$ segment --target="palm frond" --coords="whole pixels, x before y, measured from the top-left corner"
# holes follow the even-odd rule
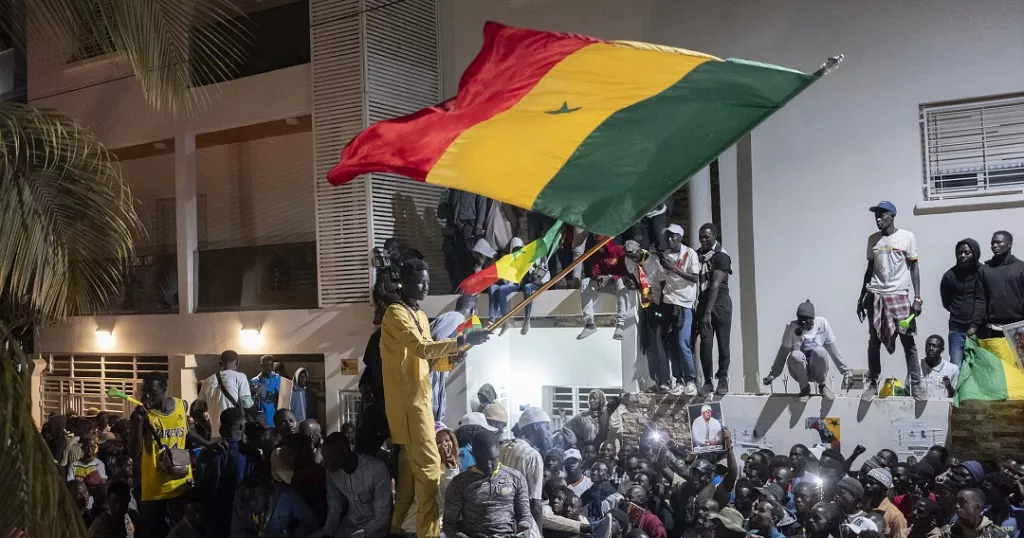
[[[8,326],[0,322],[0,448],[0,482],[3,486],[4,499],[0,504],[0,532],[7,536],[17,537],[20,531],[30,537],[65,538],[84,538],[86,534],[83,522],[56,466],[48,448],[36,429],[31,416],[31,401],[26,358],[17,346]]]
[[[229,0],[24,0],[28,18],[35,28],[59,41],[80,36],[98,36],[93,44],[103,53],[119,53],[129,64],[148,101],[155,109],[194,114],[210,102],[206,87],[193,87],[194,77],[200,80],[224,80],[237,71],[243,60],[243,45],[248,36],[237,20],[243,13]]]
[[[120,291],[134,250],[133,239],[141,229],[127,186],[123,181],[115,157],[79,122],[59,113],[7,102],[0,102],[0,231],[0,280],[8,299],[29,309],[35,322],[51,323],[75,315],[95,310]]]

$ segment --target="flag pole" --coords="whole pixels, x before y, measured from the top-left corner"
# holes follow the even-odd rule
[[[576,267],[614,239],[612,235],[596,244],[579,257],[574,260],[559,273],[553,277],[547,282],[541,285],[539,289],[510,310],[508,313],[490,324],[485,330],[489,332],[493,332],[499,327],[528,305],[542,293],[564,278]]]

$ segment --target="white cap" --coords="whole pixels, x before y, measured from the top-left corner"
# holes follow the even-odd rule
[[[486,430],[492,432],[496,432],[497,428],[489,425],[484,414],[480,412],[471,412],[462,417],[458,424],[459,427],[470,425],[477,425],[482,427]]]
[[[524,428],[529,425],[537,423],[550,423],[551,421],[549,416],[543,409],[536,407],[528,407],[520,416],[518,423],[520,429]]]
[[[870,518],[862,516],[858,516],[848,523],[843,524],[843,527],[848,528],[855,534],[859,534],[865,531],[879,531],[877,525]]]
[[[494,258],[497,254],[493,247],[483,238],[477,240],[472,249],[472,251],[476,252],[485,256],[489,258]]]
[[[664,229],[663,233],[671,233],[682,236],[686,234],[683,227],[677,224],[672,224]]]
[[[711,405],[707,404],[704,404],[701,408],[701,413],[705,412],[706,411],[712,411],[712,409]]]
[[[510,242],[509,249],[514,250],[517,248],[521,248],[525,245],[522,239],[518,237],[513,237]]]
[[[566,461],[570,459],[570,458],[574,458],[581,461],[583,460],[583,458],[580,451],[574,448],[565,450],[563,460]]]

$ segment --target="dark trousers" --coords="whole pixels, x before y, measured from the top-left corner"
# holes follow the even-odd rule
[[[662,323],[662,315],[659,304],[651,304],[647,309],[639,309],[639,320],[638,325],[641,329],[641,348],[646,356],[650,374],[657,385],[668,385],[671,380],[668,357],[663,348],[660,336]]]
[[[693,321],[695,327],[693,331],[694,344],[700,338],[699,354],[705,383],[711,383],[713,367],[713,342],[717,340],[719,362],[717,371],[713,376],[718,379],[727,379],[731,357],[730,348],[732,309],[731,299],[727,297],[728,301],[711,308],[711,330],[709,334],[702,334],[702,320],[707,308],[699,306]]]
[[[179,498],[139,502],[139,528],[136,534],[139,538],[165,538],[169,532],[171,527],[183,517],[183,496]]]
[[[882,344],[873,322],[874,316],[874,300],[869,298],[867,320],[869,325],[868,362],[870,379],[877,382],[881,373],[881,348]],[[908,375],[911,383],[918,383],[920,379],[920,366],[913,329],[909,334],[899,334],[898,338],[904,351]]]

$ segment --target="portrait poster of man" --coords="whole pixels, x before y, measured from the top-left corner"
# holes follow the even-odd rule
[[[722,430],[724,423],[722,404],[717,402],[689,405],[687,409],[691,430],[692,452],[697,453],[715,452],[724,450],[724,444],[722,438]]]
[[[1018,369],[1024,371],[1024,321],[1006,325],[1003,326],[1004,334],[1011,350],[1014,353]]]

